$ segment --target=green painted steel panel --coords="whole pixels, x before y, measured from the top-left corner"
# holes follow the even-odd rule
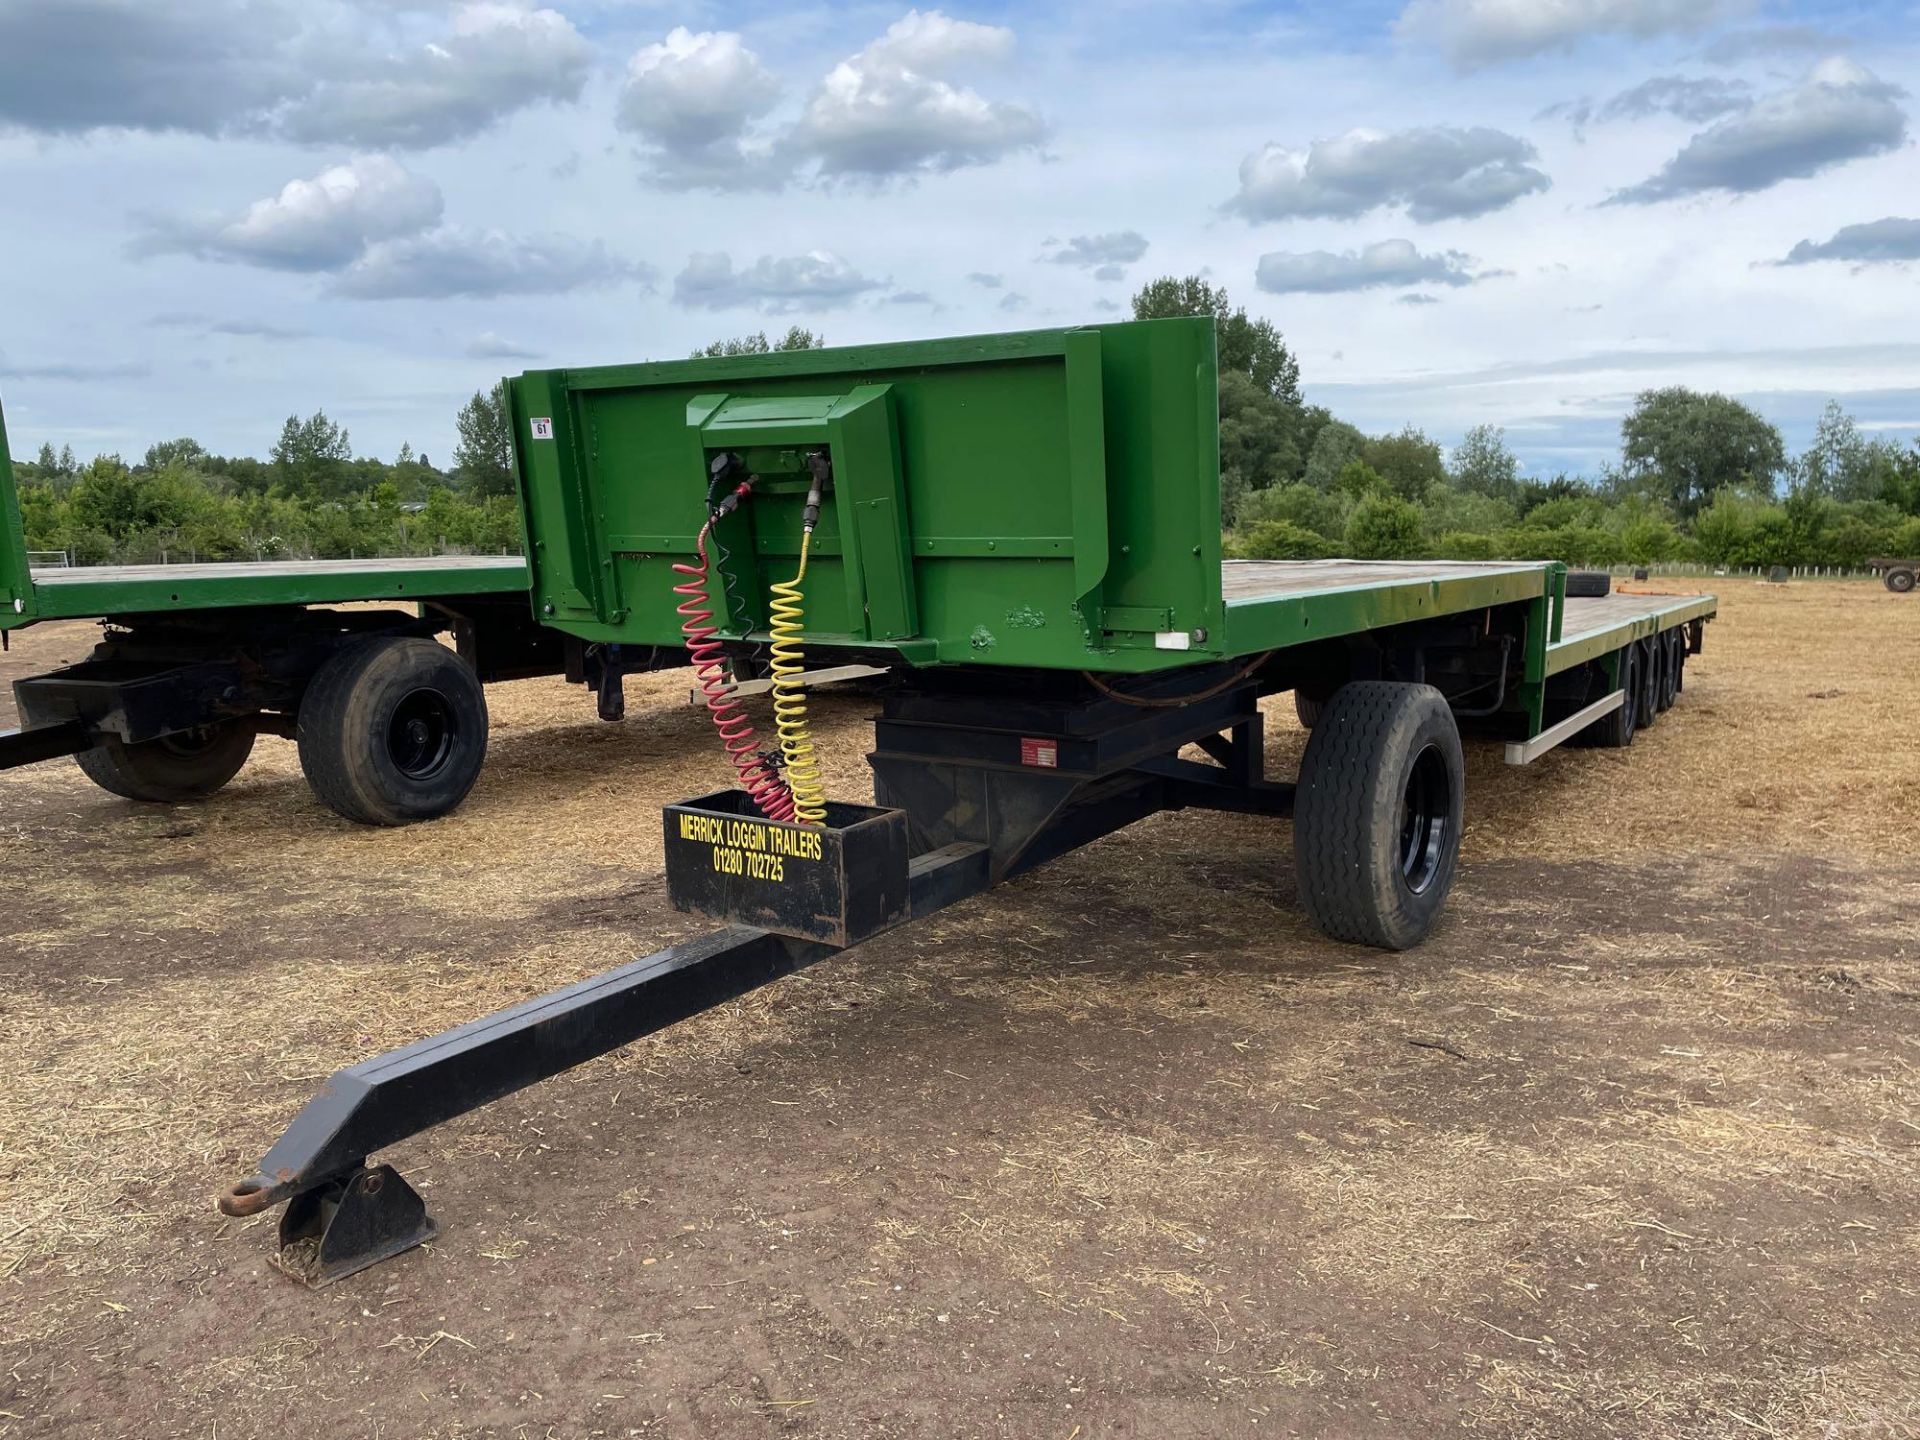
[[[1388,579],[1227,601],[1227,648],[1231,654],[1249,654],[1467,611],[1536,600],[1546,594],[1546,565],[1518,563],[1508,566],[1465,566],[1475,572],[1431,578]]]
[[[5,428],[4,411],[0,409],[0,631],[29,623],[35,618],[35,600],[26,550],[23,526]]]
[[[526,592],[525,564],[513,556],[451,564],[405,559],[317,562],[275,562],[129,567],[85,567],[39,574],[33,587],[36,618],[41,621],[244,607],[350,603],[360,601],[416,601]]]
[[[808,449],[827,449],[835,469],[809,566],[805,612],[810,640],[889,652],[915,662],[1126,670],[1190,663],[1225,655],[1220,566],[1217,388],[1211,320],[1141,322],[1059,331],[527,374],[509,383],[537,611],[552,624],[588,639],[662,645],[680,639],[674,564],[688,562],[707,509],[707,463],[724,450],[739,454],[762,480],[752,500],[716,527],[746,613],[732,617],[716,582],[715,606],[730,633],[763,629],[768,586],[793,574]],[[1142,620],[1196,639],[1178,656],[1155,652]]]

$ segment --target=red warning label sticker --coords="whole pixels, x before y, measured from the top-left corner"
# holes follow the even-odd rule
[[[1020,763],[1024,766],[1047,768],[1057,768],[1059,763],[1057,742],[1049,739],[1022,738],[1021,743]]]

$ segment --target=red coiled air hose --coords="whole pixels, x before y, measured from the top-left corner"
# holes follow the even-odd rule
[[[689,579],[671,588],[674,594],[684,597],[677,609],[699,687],[711,718],[742,784],[762,813],[771,820],[789,822],[795,818],[795,803],[788,785],[758,752],[755,729],[733,694],[733,684],[725,665],[724,647],[716,637],[708,585],[710,569],[706,545],[711,520],[697,537],[698,567],[675,562],[671,569]]]

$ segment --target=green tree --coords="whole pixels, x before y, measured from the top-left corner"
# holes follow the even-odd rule
[[[1778,430],[1744,404],[1720,394],[1670,387],[1642,392],[1622,425],[1622,457],[1628,476],[1652,478],[1675,513],[1687,520],[1701,511],[1721,489],[1734,485],[1748,485],[1769,496],[1786,459]]]
[[[1245,308],[1232,306],[1225,288],[1212,286],[1200,276],[1168,277],[1152,280],[1132,297],[1132,314],[1136,320],[1210,315],[1215,319],[1218,363],[1221,372],[1236,371],[1248,376],[1260,389],[1292,408],[1301,407],[1298,363],[1285,343],[1280,331],[1268,320],[1250,318]]]
[[[824,348],[824,337],[805,327],[793,324],[779,340],[770,342],[765,332],[761,331],[744,336],[717,340],[692,352],[692,358],[711,358]]]
[[[291,495],[333,499],[346,489],[346,467],[352,453],[348,431],[327,418],[323,410],[316,410],[308,419],[289,416],[270,454],[280,483]]]
[[[1814,439],[1794,464],[1792,478],[1795,488],[1842,501],[1876,498],[1882,487],[1882,449],[1862,436],[1855,421],[1836,400],[1829,400],[1816,426]]]
[[[1223,524],[1231,526],[1247,497],[1280,483],[1300,469],[1295,428],[1284,405],[1257,387],[1249,377],[1234,370],[1221,374],[1219,435]]]
[[[1357,500],[1366,496],[1387,492],[1389,488],[1385,478],[1362,459],[1354,459],[1346,464],[1335,478],[1333,488],[1335,493]]]
[[[1352,503],[1349,497],[1329,491],[1318,490],[1302,482],[1294,482],[1260,491],[1247,498],[1240,507],[1239,524],[1246,529],[1263,522],[1281,522],[1314,532],[1327,539],[1343,539]]]
[[[1366,436],[1355,427],[1337,420],[1332,420],[1321,427],[1307,456],[1302,476],[1303,481],[1318,490],[1327,491],[1333,489],[1342,471],[1351,463],[1361,458],[1366,445]]]
[[[1354,509],[1346,534],[1347,547],[1355,557],[1384,559],[1407,558],[1419,552],[1421,540],[1420,514],[1412,504],[1399,496],[1375,493],[1366,495]]]
[[[1395,434],[1370,438],[1362,451],[1366,464],[1381,476],[1390,490],[1401,498],[1418,503],[1434,485],[1445,485],[1446,471],[1440,445],[1410,424]]]
[[[514,486],[512,441],[504,381],[486,390],[476,391],[455,418],[458,438],[454,453],[454,473],[469,493],[482,497],[511,494]]]
[[[144,467],[149,470],[157,471],[176,465],[192,468],[198,468],[207,457],[207,452],[198,442],[190,438],[183,437],[175,440],[159,442],[149,446],[145,454]]]
[[[1518,461],[1505,442],[1503,429],[1483,423],[1469,429],[1450,457],[1449,473],[1453,485],[1462,491],[1485,496],[1510,503],[1517,502],[1519,491]]]
[[[1516,507],[1509,501],[1480,491],[1439,484],[1431,488],[1420,504],[1424,531],[1431,535],[1470,533],[1489,535],[1514,525],[1518,518]]]
[[[1249,526],[1235,539],[1230,548],[1233,557],[1251,559],[1316,559],[1329,557],[1333,548],[1324,537],[1308,529],[1284,520],[1262,520]]]

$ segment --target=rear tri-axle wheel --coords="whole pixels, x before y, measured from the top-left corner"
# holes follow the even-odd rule
[[[1457,727],[1445,698],[1432,686],[1366,680],[1345,685],[1328,700],[1303,756],[1294,814],[1295,859],[1302,905],[1318,927],[1333,939],[1399,950],[1420,943],[1436,921],[1453,882],[1463,821],[1464,767]]]

